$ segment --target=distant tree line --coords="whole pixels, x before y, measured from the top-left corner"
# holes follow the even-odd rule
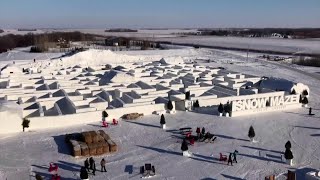
[[[2,36],[0,36],[0,53],[5,52],[8,50],[18,47],[22,47],[33,46],[32,50],[36,52],[41,52],[45,50],[46,50],[45,44],[48,43],[57,43],[59,39],[63,39],[67,42],[74,41],[93,41],[98,36],[96,35],[90,34],[86,34],[76,31],[74,32],[57,32],[41,34],[35,34],[29,33],[25,35],[18,35],[10,34]]]
[[[279,34],[283,36],[283,38],[289,38],[287,37],[296,38],[320,38],[320,28],[301,28],[297,29],[283,28],[255,28],[253,29],[219,29],[215,30],[211,29],[199,29],[197,30],[201,32],[201,35],[205,35],[226,36],[250,37],[269,37],[273,35],[271,34]]]
[[[17,30],[20,31],[37,31],[37,29],[29,29],[25,28],[21,28]]]
[[[1,29],[0,28],[0,33],[3,33],[5,31]]]
[[[106,32],[138,32],[138,30],[129,29],[121,28],[118,28],[114,29],[108,29],[104,31]]]

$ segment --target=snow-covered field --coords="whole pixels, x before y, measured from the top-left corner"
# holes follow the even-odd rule
[[[19,31],[16,29],[2,29],[5,31],[2,33],[0,33],[0,35],[15,34],[23,35],[28,33],[32,33],[36,34],[40,33],[61,32],[68,32],[79,31],[85,33],[95,34],[99,35],[112,36],[133,37],[147,37],[151,38],[156,37],[175,37],[177,36],[173,34],[179,33],[183,33],[196,32],[198,31],[195,29],[187,29],[189,30],[183,29],[174,29],[160,30],[138,29],[138,32],[105,32],[106,29],[39,29],[36,31]]]
[[[316,54],[320,54],[320,39],[288,39],[266,38],[257,38],[235,37],[202,36],[182,36],[177,33],[182,33],[197,32],[197,29],[176,29],[158,30],[138,29],[138,32],[105,32],[105,29],[40,29],[36,31],[30,33],[35,33],[66,32],[80,31],[80,32],[100,35],[109,36],[132,37],[141,38],[149,40],[166,41],[183,44],[190,44],[212,46],[227,48],[235,48],[244,49],[244,50],[248,48],[256,50],[273,51],[285,53],[297,53]],[[18,31],[14,29],[4,29],[5,33],[0,33],[0,36],[8,34],[26,34],[31,32],[25,31]]]
[[[120,125],[105,129],[119,146],[119,151],[115,154],[104,156],[107,161],[107,173],[97,172],[96,176],[89,178],[99,180],[112,179],[116,180],[125,179],[140,179],[139,168],[146,163],[151,163],[155,166],[157,176],[152,179],[175,179],[179,180],[192,179],[237,179],[260,180],[266,176],[274,174],[280,179],[286,179],[284,174],[289,170],[297,171],[297,180],[303,180],[305,172],[320,169],[320,127],[319,123],[320,113],[320,84],[318,79],[309,76],[267,61],[259,61],[252,58],[246,59],[245,54],[214,50],[202,49],[179,49],[175,50],[151,51],[117,52],[117,57],[125,62],[126,58],[146,61],[158,60],[162,57],[167,58],[182,58],[187,61],[197,59],[198,63],[218,67],[224,67],[229,70],[260,76],[272,76],[303,83],[310,87],[310,105],[314,110],[315,116],[307,116],[308,110],[303,108],[297,111],[289,111],[230,118],[220,117],[213,115],[210,109],[201,113],[191,112],[179,112],[173,115],[165,115],[167,124],[167,131],[162,130],[159,123],[160,117],[155,115],[147,116],[135,121],[120,121]],[[16,180],[33,179],[34,173],[38,173],[50,179],[48,168],[49,162],[56,162],[60,168],[59,172],[63,179],[75,180],[79,178],[79,172],[85,158],[73,158],[70,154],[62,136],[67,133],[101,129],[98,118],[96,123],[63,129],[45,130],[0,136],[0,179]],[[218,139],[213,143],[196,142],[194,146],[189,146],[190,151],[195,154],[190,158],[183,157],[180,149],[181,143],[181,136],[175,130],[187,126],[192,127],[195,132],[195,127],[205,127],[207,131],[216,135]],[[106,52],[95,52],[100,55],[88,54],[84,57],[70,57],[62,61],[70,63],[78,63],[86,60],[92,63],[100,59],[103,63],[114,60],[115,56],[109,57],[110,53]],[[291,141],[294,158],[294,166],[290,167],[279,159],[285,150],[284,145],[289,139]],[[239,150],[238,163],[231,166],[219,161],[219,153],[227,154],[235,150]],[[250,125],[254,127],[256,134],[256,143],[249,142],[247,136]],[[98,171],[102,156],[95,158]],[[40,61],[37,65],[44,65],[47,61]],[[213,62],[206,63],[205,59],[209,59]],[[263,157],[258,155],[263,153]]]
[[[24,35],[29,33],[38,34],[40,34],[46,32],[42,30],[30,31],[19,31],[16,29],[1,29],[5,31],[2,33],[0,33],[0,36],[11,34],[20,35]]]
[[[230,37],[203,36],[188,36],[184,37],[162,38],[158,38],[155,40],[163,41],[167,41],[175,43],[184,44],[190,44],[212,46],[228,48],[232,48],[247,49],[247,48],[256,50],[273,51],[281,52],[286,53],[301,53],[316,54],[320,54],[320,41],[312,39],[284,39],[262,38],[252,38]]]
[[[41,60],[48,60],[48,59],[61,56],[64,53],[30,53],[30,47],[26,47],[24,48],[16,48],[10,51],[4,53],[0,53],[0,63],[9,63],[13,61],[28,61],[30,62],[34,60],[32,59]]]

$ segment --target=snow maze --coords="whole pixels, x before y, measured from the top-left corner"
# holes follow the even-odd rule
[[[232,110],[229,114],[233,117],[263,112],[267,112],[301,107],[301,97],[309,97],[309,88],[301,83],[296,84],[292,82],[283,83],[282,80],[263,78],[236,72],[232,72],[224,69],[177,61],[167,62],[162,58],[160,61],[137,63],[125,63],[112,68],[113,64],[84,67],[77,65],[71,67],[41,70],[29,68],[23,73],[19,67],[13,64],[5,66],[1,71],[0,86],[0,98],[6,101],[16,102],[21,109],[22,118],[28,118],[31,122],[30,130],[62,127],[100,121],[103,109],[109,113],[108,121],[114,118],[118,119],[123,115],[129,113],[141,113],[145,115],[154,114],[174,113],[178,111],[194,111],[193,105],[197,100],[201,107],[196,109],[201,112],[201,108],[218,106],[220,103],[225,104],[229,102],[232,106]],[[8,120],[2,111],[1,121],[6,121],[9,128],[3,127],[3,133],[20,132],[22,127],[11,125],[21,121],[21,114]],[[173,109],[168,111],[167,104],[169,100],[173,102]],[[302,92],[307,90],[307,94]]]

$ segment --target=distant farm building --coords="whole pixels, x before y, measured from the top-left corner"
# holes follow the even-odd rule
[[[159,44],[155,42],[143,40],[136,39],[123,37],[110,37],[106,39],[105,40],[105,45],[108,46],[120,46],[129,48],[132,47],[141,47],[141,49],[155,48],[160,46],[159,45]]]

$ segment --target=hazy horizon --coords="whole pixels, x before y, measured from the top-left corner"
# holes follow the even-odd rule
[[[254,0],[243,0],[239,1],[229,0],[203,0],[199,1],[193,0],[164,0],[160,1],[150,0],[110,0],[106,1],[100,0],[91,1],[85,0],[57,0],[53,1],[47,0],[31,0],[27,1],[11,0],[2,0],[0,8],[0,28],[9,29],[25,28],[62,29],[93,29],[116,28],[132,28],[136,29],[151,28],[223,28],[315,28],[320,27],[320,0],[308,0],[304,1],[296,0],[271,0],[264,2],[258,2]]]

